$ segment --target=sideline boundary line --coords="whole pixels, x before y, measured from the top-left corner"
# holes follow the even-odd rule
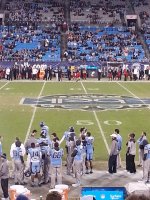
[[[120,82],[120,80],[116,80],[110,81],[105,78],[104,78],[99,81],[98,82],[97,78],[88,78],[88,79],[84,81],[84,80],[77,81],[79,82],[92,83],[107,83],[105,82],[110,83],[117,83],[115,82],[123,83],[121,82],[131,83],[131,84],[136,82],[134,81],[125,81],[121,80]],[[39,82],[43,82],[46,80],[13,80],[10,82],[35,82],[33,83]],[[74,80],[70,80],[70,82],[67,78],[63,78],[62,83],[64,83],[71,82],[76,83],[76,81]],[[150,80],[137,80],[136,83],[150,83]],[[56,83],[60,81],[57,81],[54,77],[52,80],[48,80],[45,82],[52,83]],[[6,80],[0,80],[1,84],[3,82],[6,82]]]
[[[129,93],[134,97],[142,102],[143,105],[147,105],[144,101],[137,96],[127,88],[120,83],[121,82],[116,82],[117,84]],[[150,109],[150,106],[146,107],[149,109]]]
[[[46,82],[46,80],[43,84],[43,85],[39,94],[37,98],[37,101],[35,105],[34,108],[31,118],[30,122],[26,135],[24,142],[24,144],[25,144],[29,136],[31,129],[35,116],[37,110],[37,106],[36,105],[37,105],[39,101],[39,97],[40,98],[45,86]]]
[[[104,142],[107,150],[108,154],[110,153],[109,145],[108,144],[103,130],[101,125],[99,121],[96,113],[95,110],[92,109],[92,111],[94,115],[96,121],[99,129]],[[82,81],[80,82],[85,93],[86,94],[88,95],[86,88],[84,86]]]
[[[1,85],[0,90],[4,88],[8,83],[9,83],[11,82],[7,82],[2,86]]]

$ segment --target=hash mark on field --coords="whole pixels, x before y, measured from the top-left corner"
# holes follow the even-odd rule
[[[101,125],[99,121],[96,113],[95,110],[92,110],[96,121],[99,129],[102,137],[104,141],[108,154],[109,154],[110,150],[108,144],[103,130]],[[83,84],[81,80],[81,84],[83,89],[86,95],[87,94],[88,94],[86,89]]]
[[[81,88],[70,88],[71,91],[77,90],[80,91],[83,89]]]
[[[98,91],[100,89],[98,88],[88,88],[88,90],[93,91]]]
[[[5,90],[10,90],[12,88],[5,88]]]
[[[32,115],[29,126],[27,131],[26,136],[24,143],[25,144],[29,136],[31,130],[32,124],[34,120],[37,108],[36,104],[37,105],[39,101],[39,99],[44,89],[46,82],[44,82],[40,92],[37,98],[37,101],[35,106],[34,106]]]

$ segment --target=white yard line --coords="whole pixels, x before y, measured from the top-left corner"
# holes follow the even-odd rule
[[[27,131],[26,136],[24,143],[25,144],[29,136],[31,130],[32,124],[34,120],[37,109],[37,106],[39,99],[40,98],[45,86],[46,82],[47,81],[45,81],[38,96],[37,99],[37,101],[35,105],[34,104],[34,109],[32,115],[29,126]]]
[[[129,93],[134,97],[140,101],[142,101],[140,102],[144,105],[148,105],[146,104],[145,103],[145,102],[137,96],[127,88],[120,83],[121,82],[116,82],[116,83]],[[146,107],[149,109],[150,109],[150,106]]]
[[[8,83],[9,83],[11,82],[6,82],[1,88],[0,86],[0,90],[4,88]]]
[[[98,118],[96,113],[95,110],[92,109],[92,111],[94,115],[96,121],[99,129],[104,142],[108,153],[108,155],[110,151],[109,146],[106,139],[104,132]],[[87,93],[88,95],[86,88],[84,86],[82,80],[81,83],[83,89],[86,95]]]

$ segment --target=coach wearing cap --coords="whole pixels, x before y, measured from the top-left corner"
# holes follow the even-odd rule
[[[108,168],[108,170],[110,174],[116,173],[117,171],[117,162],[118,148],[117,136],[114,132],[112,135],[109,135],[112,137],[112,141],[110,151],[108,165],[109,170]]]

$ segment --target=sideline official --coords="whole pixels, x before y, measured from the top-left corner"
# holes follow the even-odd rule
[[[117,136],[114,132],[112,135],[109,135],[112,137],[112,141],[110,151],[109,159],[108,164],[108,168],[109,168],[108,170],[110,174],[116,173],[117,171],[117,162],[118,148]]]
[[[129,139],[128,144],[127,152],[128,158],[128,166],[129,164],[128,169],[129,167],[128,171],[131,173],[136,173],[135,160],[136,151],[136,147],[135,134],[133,133],[131,133],[129,137],[131,138]]]

